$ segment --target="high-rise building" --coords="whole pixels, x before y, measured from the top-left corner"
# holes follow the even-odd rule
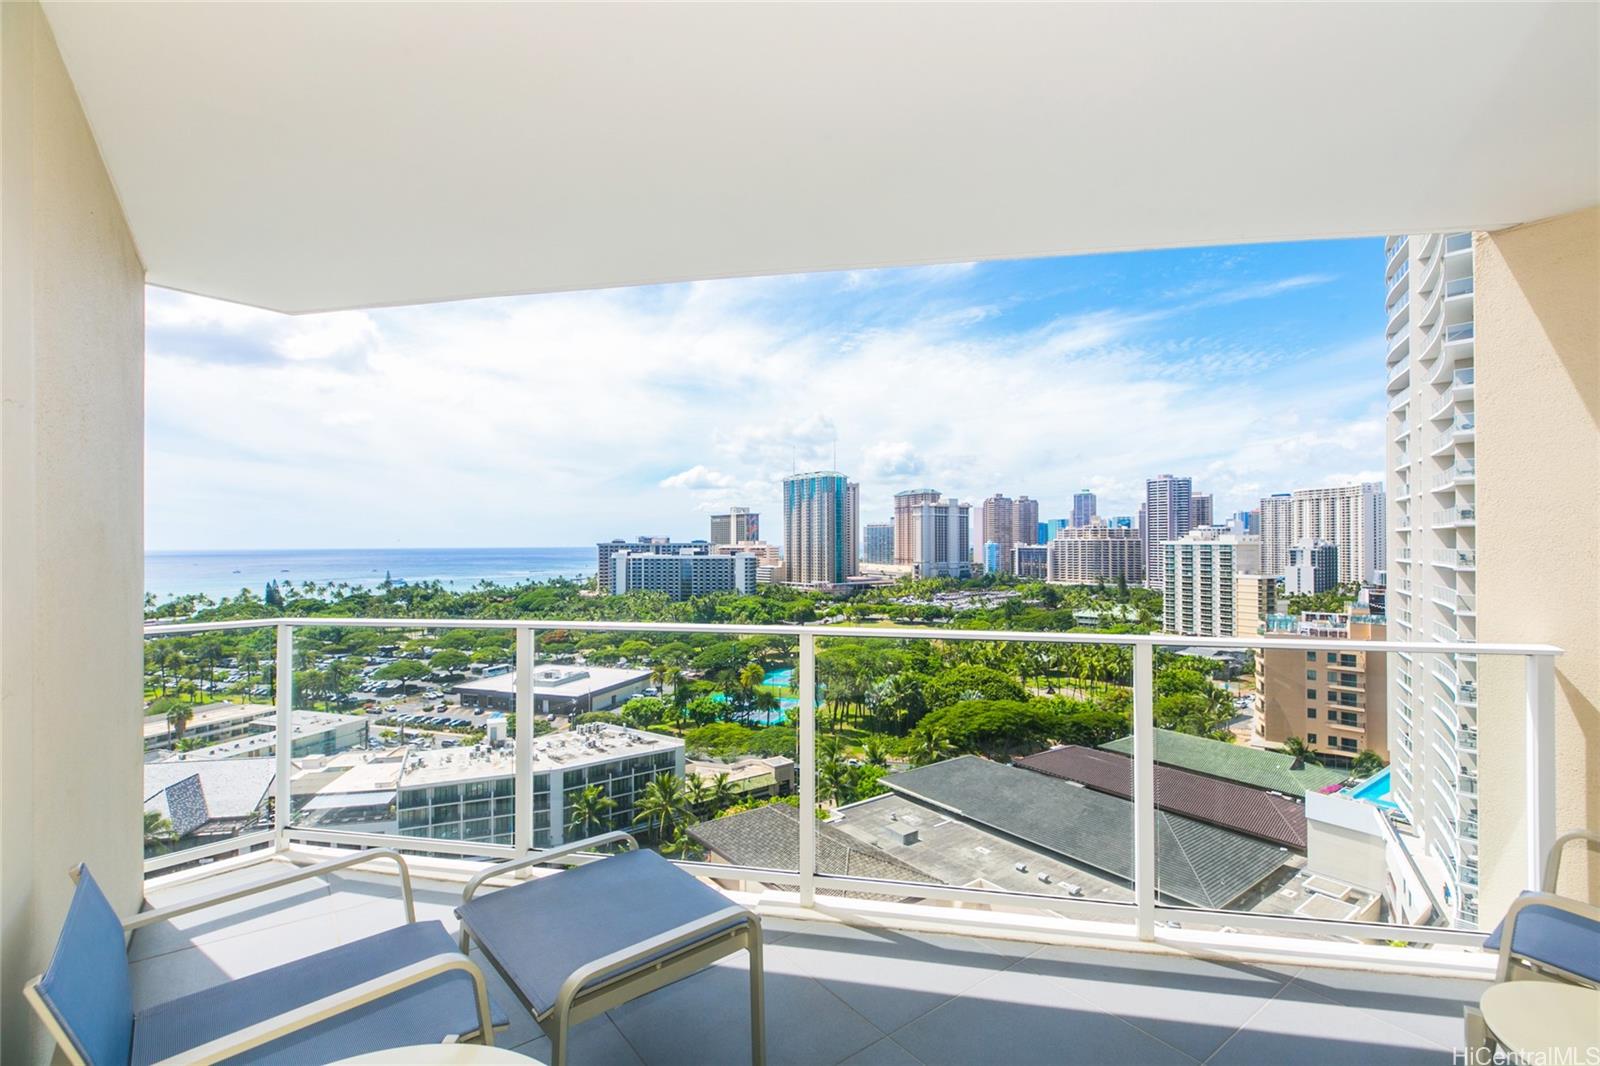
[[[937,503],[940,499],[940,493],[930,488],[899,491],[894,498],[894,546],[892,562],[898,565],[912,565],[915,551],[912,530],[912,515],[917,507],[927,503]]]
[[[1047,577],[1049,546],[1043,545],[1018,543],[1011,548],[1010,571],[1019,578],[1043,580]]]
[[[670,600],[681,601],[694,596],[733,591],[747,594],[755,591],[758,574],[758,558],[752,553],[708,554],[687,550],[676,554],[623,550],[613,554],[613,593],[619,595],[637,591],[663,592]]]
[[[1032,544],[1037,543],[1038,515],[1038,502],[1023,494],[1014,501],[1012,527],[1014,543]]]
[[[912,571],[914,577],[970,577],[972,572],[970,538],[970,505],[951,499],[920,503],[911,513]]]
[[[868,523],[863,526],[863,544],[862,561],[868,563],[886,564],[894,562],[894,551],[895,529],[894,522],[888,523]]]
[[[1071,524],[1074,527],[1087,527],[1092,519],[1097,516],[1097,499],[1095,493],[1088,489],[1083,489],[1074,494]]]
[[[1001,573],[1001,562],[1002,554],[1000,545],[992,540],[984,543],[984,553],[983,566],[986,574]]]
[[[1396,640],[1472,642],[1477,640],[1474,359],[1474,253],[1471,233],[1392,236],[1386,244],[1387,453],[1387,612]],[[1393,798],[1421,835],[1425,852],[1445,866],[1453,917],[1467,925],[1478,920],[1478,664],[1475,656],[1396,654],[1389,682]]]
[[[1191,497],[1192,525],[1196,527],[1214,525],[1213,500],[1212,495],[1195,493]]]
[[[1235,524],[1240,532],[1260,534],[1260,510],[1255,510],[1235,512],[1230,518],[1230,524]],[[1263,552],[1265,558],[1265,546]]]
[[[1234,599],[1236,635],[1244,636],[1262,632],[1270,616],[1278,613],[1278,588],[1280,579],[1278,575],[1255,573],[1235,574],[1235,588]]]
[[[1284,590],[1287,595],[1305,595],[1321,593],[1335,588],[1339,583],[1339,552],[1336,545],[1320,539],[1304,539],[1291,546],[1289,553],[1289,562],[1284,573]]]
[[[1097,517],[1092,517],[1084,527],[1075,526],[1058,531],[1047,546],[1048,556],[1046,579],[1052,583],[1078,585],[1124,582],[1135,585],[1144,579],[1144,551],[1138,533],[1129,526],[1110,526]]]
[[[710,540],[712,545],[725,545],[741,542],[752,542],[760,540],[759,523],[759,514],[752,512],[748,507],[729,507],[728,513],[710,515]]]
[[[1256,681],[1260,699],[1255,712],[1254,730],[1258,739],[1267,746],[1279,747],[1291,736],[1300,736],[1327,766],[1348,767],[1361,752],[1371,750],[1388,761],[1386,654],[1357,651],[1304,651],[1273,648],[1273,638],[1302,637],[1383,641],[1386,633],[1384,619],[1372,616],[1309,612],[1300,616],[1271,615],[1264,627],[1262,643],[1256,654]]]
[[[1039,542],[1048,545],[1060,530],[1067,528],[1072,524],[1069,519],[1061,518],[1040,522],[1040,531]]]
[[[1209,527],[1201,527],[1176,540],[1163,542],[1164,594],[1163,628],[1165,632],[1189,636],[1231,637],[1237,635],[1236,575],[1259,570],[1260,547],[1258,538],[1220,533]]]
[[[986,560],[986,570],[991,573],[1002,572],[1009,561],[1009,548],[1017,541],[1014,533],[1015,501],[1008,497],[997,494],[983,501],[981,509],[982,538],[985,545],[993,543],[1001,546],[1000,558],[991,569]]]
[[[857,549],[860,542],[858,524],[859,485],[836,471],[818,471],[783,478],[784,546],[787,582],[800,585],[840,585],[858,573]]]
[[[1356,485],[1296,490],[1289,497],[1289,546],[1308,539],[1323,540],[1337,546],[1339,558],[1338,582],[1343,583],[1374,583],[1385,568],[1386,553],[1383,541],[1385,525],[1383,487],[1375,481]]]
[[[1292,498],[1290,493],[1279,493],[1261,499],[1259,507],[1259,533],[1262,545],[1262,569],[1264,573],[1282,574],[1288,565],[1288,550],[1294,540],[1292,513]]]
[[[1107,526],[1111,528],[1116,528],[1131,529],[1136,531],[1140,528],[1139,525],[1132,516],[1113,516],[1105,520]]]
[[[688,552],[700,554],[709,554],[712,546],[706,541],[674,541],[668,537],[641,536],[635,541],[616,540],[597,543],[597,589],[602,592],[611,592],[614,587],[613,558],[618,552],[641,552],[676,556]]]
[[[1167,572],[1163,544],[1183,538],[1194,526],[1191,506],[1192,482],[1190,478],[1164,474],[1147,481],[1146,499],[1141,514],[1141,531],[1145,541],[1147,586],[1158,591],[1164,589]]]

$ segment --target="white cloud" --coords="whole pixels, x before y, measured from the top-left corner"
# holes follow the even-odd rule
[[[699,491],[710,490],[715,491],[733,488],[738,482],[732,476],[709,468],[703,465],[697,465],[660,481],[661,488]]]
[[[1069,514],[1071,492],[1093,486],[1104,514],[1135,514],[1147,475],[1188,474],[1228,512],[1269,491],[1283,491],[1378,465],[1382,452],[1381,353],[1367,372],[1354,349],[1336,385],[1294,371],[1294,363],[1319,356],[1151,334],[1171,313],[1104,308],[1007,333],[960,310],[989,305],[968,299],[884,317],[816,313],[811,303],[836,296],[843,280],[781,278],[487,301],[295,319],[171,293],[151,292],[148,370],[148,541],[152,548],[578,544],[646,532],[704,536],[704,511],[737,502],[764,510],[768,539],[780,537],[779,479],[797,469],[836,466],[862,483],[864,518],[887,516],[893,491],[925,485],[973,501],[999,491],[1039,498],[1046,518]],[[947,285],[972,271],[941,267],[896,273],[895,285]],[[1317,283],[1310,275],[1278,283],[1292,288]]]

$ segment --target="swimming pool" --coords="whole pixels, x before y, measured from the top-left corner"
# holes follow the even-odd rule
[[[764,676],[762,683],[766,685],[785,688],[793,687],[795,669],[792,667],[769,670]]]
[[[1386,809],[1397,810],[1399,805],[1392,798],[1391,770],[1386,768],[1376,775],[1364,782],[1350,793],[1351,797]]]

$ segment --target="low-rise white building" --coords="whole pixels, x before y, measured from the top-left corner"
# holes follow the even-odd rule
[[[577,714],[617,708],[633,695],[642,692],[649,682],[649,671],[588,665],[574,666],[539,664],[533,670],[535,711],[542,715]],[[464,682],[454,687],[463,708],[481,708],[509,713],[516,711],[516,671],[511,671],[476,680]]]
[[[1231,637],[1237,635],[1236,574],[1259,571],[1260,543],[1259,538],[1224,533],[1212,526],[1193,531],[1182,539],[1162,542],[1162,553],[1165,571],[1163,625],[1164,632],[1189,636]]]

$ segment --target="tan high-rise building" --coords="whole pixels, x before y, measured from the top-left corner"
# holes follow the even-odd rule
[[[1277,612],[1279,575],[1267,573],[1236,573],[1234,602],[1235,614],[1235,630],[1237,635],[1244,636],[1260,632],[1266,624],[1268,618]]]
[[[1287,568],[1289,547],[1294,543],[1292,508],[1292,497],[1287,492],[1261,498],[1259,508],[1259,533],[1262,549],[1261,570],[1265,573],[1282,575]]]
[[[1329,765],[1344,767],[1363,751],[1372,751],[1388,762],[1387,668],[1385,654],[1356,651],[1306,651],[1272,648],[1273,639],[1298,636],[1358,640],[1385,640],[1384,620],[1360,615],[1309,613],[1297,617],[1269,616],[1255,662],[1259,697],[1254,726],[1257,739],[1269,747],[1279,747],[1291,736],[1298,736]]]
[[[1099,516],[1088,519],[1088,524],[1060,529],[1047,546],[1047,565],[1046,578],[1050,583],[1075,585],[1114,584],[1121,580],[1133,585],[1143,581],[1143,543],[1138,531],[1130,527],[1109,527]]]
[[[1039,542],[1038,534],[1039,512],[1038,502],[1024,495],[1015,500],[1013,506],[1012,530],[1013,540],[1012,544],[1001,544],[1007,550],[1015,544],[1034,545]]]
[[[970,505],[951,499],[920,503],[911,513],[912,573],[917,578],[944,577],[966,578],[972,575],[970,536]]]
[[[915,562],[916,542],[912,524],[918,508],[923,505],[939,503],[941,497],[938,491],[928,488],[900,491],[894,496],[893,535],[894,544],[892,562],[897,565],[911,565]]]
[[[1010,547],[1015,543],[1014,526],[1015,510],[1014,501],[1008,497],[998,494],[983,500],[981,512],[982,544],[995,543],[1000,547],[998,568],[1003,572],[1009,567]]]

